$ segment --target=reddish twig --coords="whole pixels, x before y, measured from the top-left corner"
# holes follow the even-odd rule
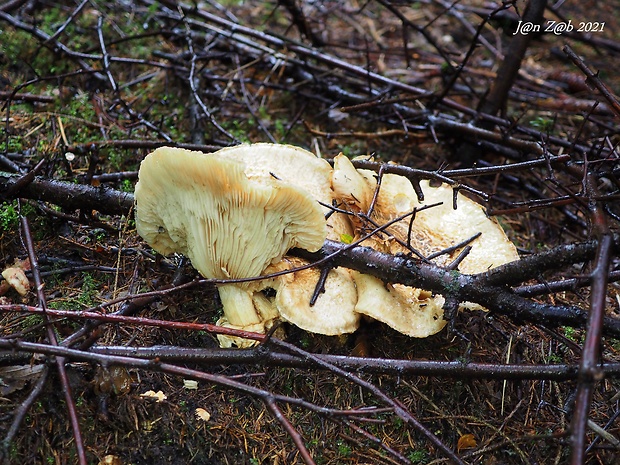
[[[297,430],[283,413],[276,403],[274,398],[267,396],[263,399],[263,403],[273,416],[282,426],[287,433],[292,439],[304,462],[308,465],[315,465],[315,462],[305,445],[303,437]]]
[[[22,230],[22,235],[27,251],[35,284],[38,302],[42,310],[44,322],[46,323],[47,336],[51,345],[58,346],[58,342],[53,325],[46,312],[47,307],[43,284],[39,271],[37,256],[32,239],[29,223],[26,217],[21,214],[20,218]],[[87,461],[75,403],[73,399],[71,386],[67,374],[64,357],[56,357],[56,364],[64,395],[68,413],[73,432],[78,460],[81,465],[86,465]]]
[[[115,313],[106,314],[90,311],[52,309],[15,304],[8,305],[0,305],[0,311],[7,312],[25,312],[34,314],[47,315],[56,318],[64,318],[74,320],[92,320],[104,323],[111,323],[129,325],[148,326],[171,329],[176,329],[192,331],[204,331],[216,334],[235,336],[258,341],[262,341],[266,338],[264,334],[245,331],[210,324],[192,323],[176,321],[162,320],[140,317],[136,317]],[[158,297],[162,294],[157,294],[154,296],[146,296],[140,295],[132,297],[132,301],[142,300],[141,304],[154,301],[154,297]],[[179,290],[178,286],[175,290]]]

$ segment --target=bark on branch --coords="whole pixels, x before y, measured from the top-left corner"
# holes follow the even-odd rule
[[[562,245],[552,250],[533,255],[519,262],[509,264],[479,275],[465,275],[408,257],[387,255],[366,247],[354,247],[327,240],[322,250],[313,254],[300,250],[292,252],[311,261],[328,260],[332,266],[341,266],[357,270],[377,277],[386,282],[403,284],[426,289],[443,295],[452,301],[467,301],[479,303],[493,312],[507,316],[518,322],[528,322],[553,327],[564,325],[584,327],[587,321],[587,311],[578,307],[569,305],[553,305],[537,302],[517,295],[507,286],[519,284],[526,280],[535,278],[545,269],[559,269],[571,263],[580,263],[593,258],[596,252],[596,242]],[[37,177],[15,190],[15,186],[21,178],[17,175],[0,172],[0,192],[5,193],[11,189],[13,197],[24,197],[54,203],[66,209],[79,209],[96,210],[105,214],[128,215],[133,204],[133,195],[103,186],[97,187],[44,179]],[[620,320],[605,316],[603,328],[606,335],[620,338]]]
[[[133,204],[133,195],[110,188],[104,185],[97,187],[35,177],[32,181],[20,186],[21,177],[12,173],[0,172],[0,198],[6,199],[5,194],[10,191],[12,198],[20,197],[52,203],[69,210],[85,209],[98,211],[102,213],[116,215],[128,214]]]

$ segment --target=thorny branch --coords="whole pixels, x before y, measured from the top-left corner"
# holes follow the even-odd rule
[[[590,197],[589,207],[592,226],[598,241],[597,253],[591,274],[591,299],[586,336],[583,346],[583,350],[579,372],[580,383],[577,392],[571,424],[571,437],[573,445],[571,460],[571,465],[578,465],[585,462],[585,432],[592,400],[593,391],[595,383],[603,378],[603,373],[600,368],[601,350],[600,344],[606,305],[607,289],[609,268],[612,260],[613,238],[609,228],[606,216],[597,200],[598,191],[593,174],[588,172],[585,175],[586,191]]]

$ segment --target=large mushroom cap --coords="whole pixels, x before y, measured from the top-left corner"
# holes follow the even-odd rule
[[[385,175],[380,189],[376,208],[381,224],[426,205],[432,206],[417,212],[411,226],[409,217],[400,221],[387,229],[396,237],[406,242],[410,230],[410,241],[413,247],[425,255],[429,255],[453,246],[470,238],[477,234],[481,235],[469,244],[471,248],[468,254],[458,267],[460,272],[470,274],[479,273],[519,258],[516,248],[495,219],[488,216],[481,205],[459,193],[456,197],[456,208],[454,208],[454,190],[445,183],[435,187],[425,180],[419,182],[425,198],[423,203],[419,202],[410,181],[402,176],[394,175]],[[442,255],[435,260],[439,265],[446,265],[460,253],[460,248],[449,254]],[[391,253],[406,251],[401,247],[393,245]]]
[[[459,271],[470,274],[483,272],[491,268],[519,258],[515,247],[509,240],[499,224],[487,216],[482,206],[460,194],[456,198],[457,208],[453,208],[453,189],[446,185],[434,187],[427,181],[419,182],[425,197],[424,203],[419,202],[412,184],[406,177],[387,173],[382,180],[371,217],[374,223],[380,225],[392,223],[381,236],[376,235],[366,240],[364,244],[386,253],[409,253],[408,245],[423,255],[428,256],[461,243],[479,233],[479,237],[469,244],[471,248],[468,255],[458,266]],[[357,272],[352,272],[358,291],[356,311],[383,322],[402,333],[416,337],[425,337],[441,330],[446,324],[443,314],[444,297],[400,284],[386,285],[377,279]],[[340,155],[335,158],[335,166],[332,178],[333,189],[352,210],[366,214],[377,186],[376,174],[366,170],[356,170],[346,157]],[[459,249],[436,257],[434,262],[445,267],[462,251]],[[358,218],[356,233],[358,237],[365,233],[363,222]],[[477,305],[465,302],[462,307],[474,309],[482,308]],[[423,205],[435,206],[422,210]],[[415,210],[415,218],[410,217]],[[397,220],[404,215],[408,217]],[[375,227],[369,224],[368,229]]]
[[[459,265],[460,272],[472,274],[483,272],[489,269],[519,258],[516,248],[495,219],[489,218],[481,205],[459,193],[456,197],[456,209],[453,204],[453,189],[444,183],[434,188],[426,179],[419,182],[425,198],[424,202],[420,202],[411,183],[406,177],[393,174],[385,174],[382,179],[372,217],[375,222],[380,225],[390,222],[417,209],[413,223],[409,216],[392,224],[386,231],[401,242],[392,240],[385,251],[390,253],[407,252],[402,243],[408,244],[425,255],[430,255],[455,245],[480,233],[479,237],[472,242],[469,254]],[[375,173],[365,170],[356,170],[346,157],[339,155],[335,160],[335,167],[332,179],[334,191],[350,202],[354,202],[361,211],[365,214],[377,185]],[[442,255],[436,262],[441,265],[445,265],[461,251],[457,250],[450,254]],[[433,206],[426,209],[421,209],[424,205]]]
[[[320,294],[314,305],[310,305],[311,296],[319,279],[320,271],[313,269],[306,269],[261,282],[260,286],[273,287],[277,292],[276,297],[268,302],[281,318],[307,331],[328,335],[338,335],[355,331],[359,325],[360,315],[354,311],[357,295],[354,283],[348,271],[343,269],[335,269],[330,272],[325,284],[325,291]],[[227,160],[238,161],[244,163],[244,172],[249,179],[273,177],[301,188],[311,194],[313,198],[323,204],[322,211],[326,214],[331,211],[326,205],[331,205],[334,196],[331,187],[332,168],[326,161],[301,148],[289,145],[260,143],[224,148],[215,154]],[[352,235],[351,225],[346,215],[340,213],[330,214],[327,223],[327,238],[334,240],[340,240],[341,235]],[[301,259],[286,257],[265,270],[264,274],[280,271],[307,264]],[[255,308],[261,307],[257,301],[263,294],[256,291],[252,296]],[[264,302],[262,306],[269,308],[268,303]]]
[[[327,234],[326,223],[321,206],[304,190],[269,175],[249,177],[244,173],[245,163],[218,156],[163,146],[147,156],[141,165],[135,192],[137,231],[155,250],[163,254],[178,252],[190,257],[194,267],[204,276],[210,278],[242,278],[259,276],[271,263],[279,261],[290,248],[295,247],[316,251],[322,246]],[[226,284],[219,288],[225,315],[229,323],[243,328],[263,321],[252,300],[252,292],[242,285]]]
[[[187,255],[204,277],[239,278],[257,276],[271,263],[279,260],[293,246],[313,251],[318,250],[323,244],[326,234],[325,220],[320,206],[308,193],[297,187],[271,177],[257,177],[250,179],[245,175],[243,163],[217,156],[175,148],[162,147],[147,156],[141,165],[135,192],[137,231],[154,249],[163,254],[178,252]]]
[[[325,205],[331,205],[334,196],[331,185],[332,168],[327,161],[300,147],[282,144],[256,143],[224,148],[214,154],[226,159],[238,161],[244,163],[244,172],[249,179],[258,178],[273,177],[296,186],[308,192],[317,201]],[[327,221],[327,239],[339,241],[342,234],[352,234],[351,226],[345,214],[338,213],[330,215]],[[330,213],[329,207],[323,206],[323,214]]]
[[[456,199],[456,209],[453,205],[453,189],[445,184],[435,187],[431,186],[428,181],[421,181],[420,186],[424,192],[426,205],[441,202],[439,206],[430,208],[419,213],[415,220],[421,229],[428,231],[431,239],[437,248],[449,247],[480,233],[480,237],[471,243],[471,250],[458,267],[459,271],[468,274],[480,273],[508,262],[518,260],[519,256],[516,248],[495,218],[489,217],[481,205],[459,193]],[[449,258],[455,258],[453,253]]]

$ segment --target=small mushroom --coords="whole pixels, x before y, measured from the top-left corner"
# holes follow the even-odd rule
[[[209,154],[168,147],[162,147],[149,154],[141,164],[135,192],[136,206],[136,227],[139,234],[158,252],[165,255],[175,252],[188,256],[197,270],[206,278],[235,279],[259,276],[270,264],[278,262],[290,248],[297,247],[316,252],[323,244],[327,231],[322,209],[307,191],[271,176],[247,176],[244,171],[245,163],[219,156],[217,152]],[[218,286],[226,320],[232,325],[242,328],[260,329],[264,321],[255,306],[249,284],[227,284]]]
[[[24,269],[18,266],[14,266],[5,269],[1,272],[2,276],[10,286],[14,288],[21,296],[25,296],[28,292],[30,288],[30,285],[25,273]]]

